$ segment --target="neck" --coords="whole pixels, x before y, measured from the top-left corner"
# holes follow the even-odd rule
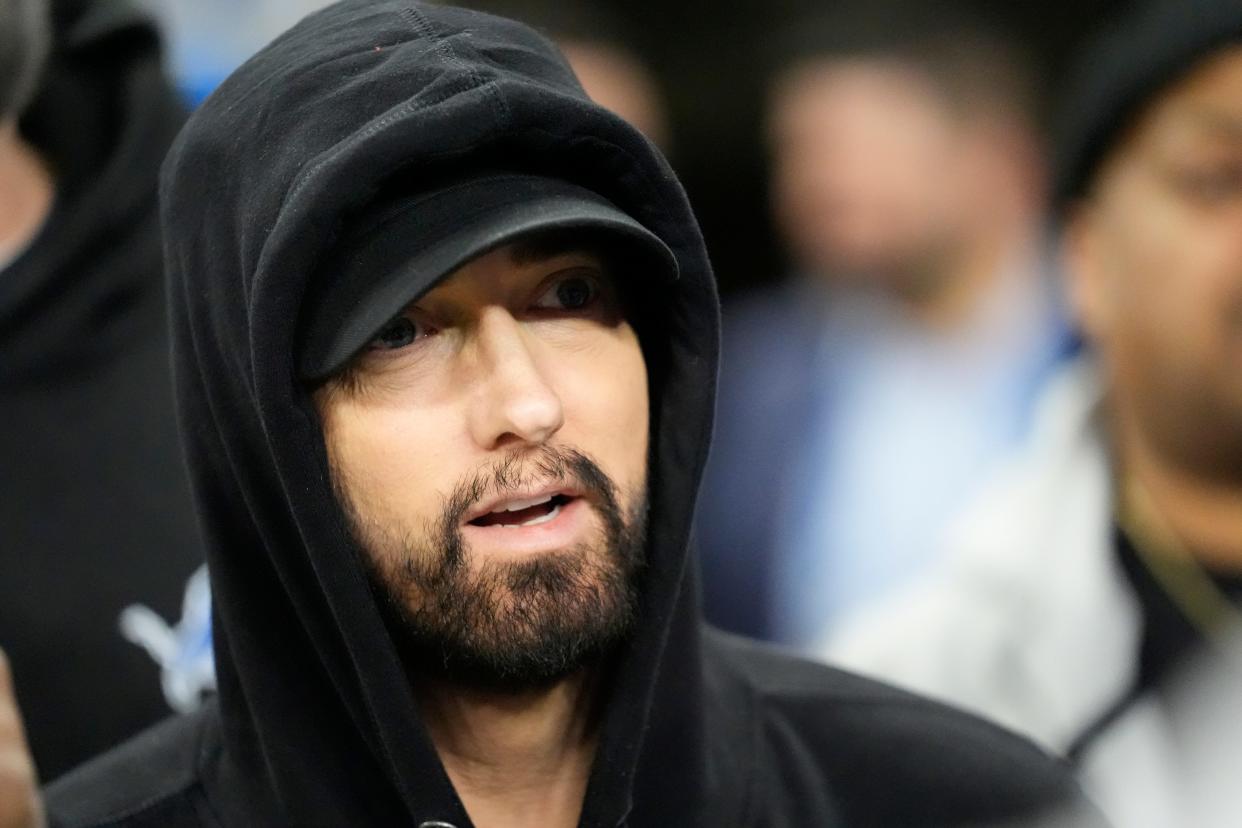
[[[54,191],[52,179],[46,166],[33,149],[20,136],[14,122],[2,122],[0,126],[0,261],[6,260],[20,251],[33,240],[50,210]]]
[[[1121,469],[1143,492],[1156,521],[1163,526],[1166,533],[1204,567],[1223,573],[1242,574],[1242,483],[1206,478],[1167,462],[1132,428],[1117,422],[1118,446]]]
[[[449,776],[473,823],[480,828],[539,826],[546,828],[574,828],[578,823],[598,739],[595,675],[584,671],[546,690],[514,695],[480,693],[442,685],[422,689],[420,705],[432,739]]]

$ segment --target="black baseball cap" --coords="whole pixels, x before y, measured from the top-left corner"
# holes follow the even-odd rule
[[[303,318],[298,368],[301,379],[315,383],[332,375],[373,339],[387,322],[445,277],[476,257],[530,234],[545,231],[582,230],[623,243],[644,271],[670,280],[678,278],[677,259],[669,247],[641,223],[596,192],[561,179],[517,173],[490,173],[470,177],[414,195],[404,194],[378,200],[350,222],[309,289]]]
[[[1113,22],[1082,55],[1070,86],[1059,128],[1053,207],[1062,213],[1088,191],[1101,162],[1133,122],[1161,92],[1213,52],[1242,40],[1242,3],[1237,0],[1151,0]]]

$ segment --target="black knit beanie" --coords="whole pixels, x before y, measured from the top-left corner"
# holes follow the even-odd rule
[[[1059,124],[1053,207],[1060,214],[1086,193],[1102,160],[1116,141],[1160,92],[1215,50],[1234,42],[1242,43],[1242,0],[1155,0],[1113,23],[1083,56],[1074,75]]]

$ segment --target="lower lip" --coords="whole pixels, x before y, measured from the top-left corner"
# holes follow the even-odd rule
[[[579,496],[562,505],[556,517],[543,523],[529,526],[478,526],[467,523],[462,529],[463,538],[473,551],[483,552],[494,551],[501,554],[523,555],[567,548],[583,540],[589,528],[589,505]]]

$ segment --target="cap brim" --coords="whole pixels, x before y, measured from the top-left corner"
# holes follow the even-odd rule
[[[634,246],[635,251],[646,255],[665,278],[676,278],[678,267],[675,255],[656,235],[596,192],[556,179],[523,175],[494,175],[462,182],[433,192],[394,200],[369,210],[336,248],[342,252],[324,267],[308,293],[298,365],[303,380],[320,381],[336,372],[373,339],[387,322],[445,277],[473,259],[496,248],[538,231],[584,229],[602,231]]]

